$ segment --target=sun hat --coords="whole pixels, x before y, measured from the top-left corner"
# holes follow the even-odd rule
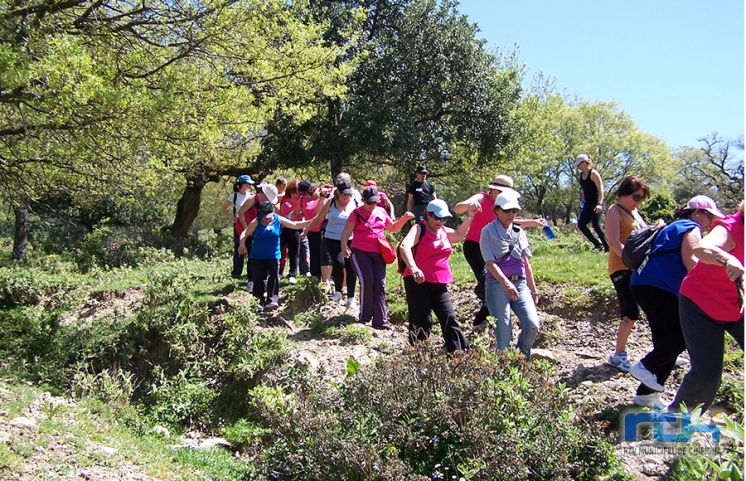
[[[578,167],[582,162],[586,162],[590,163],[591,161],[590,157],[586,154],[584,153],[578,155],[575,160],[575,166]]]
[[[258,217],[265,218],[270,218],[274,216],[274,206],[271,202],[267,201],[258,206],[257,213]]]
[[[514,209],[521,209],[520,205],[518,201],[518,197],[510,194],[502,193],[495,198],[495,206],[499,207],[503,210]]]
[[[263,194],[267,197],[268,201],[274,204],[278,201],[278,192],[276,187],[271,184],[263,183],[258,186]]]
[[[453,217],[447,204],[444,200],[438,199],[430,201],[427,205],[427,212],[434,214],[437,218]]]
[[[704,195],[697,195],[691,199],[687,202],[686,209],[697,209],[704,210],[710,213],[716,217],[721,218],[725,216],[718,208],[716,202],[712,199]]]
[[[364,201],[367,203],[377,203],[381,200],[376,186],[369,186],[364,188],[362,196]]]
[[[513,189],[514,183],[512,178],[506,175],[499,175],[488,185],[489,189],[499,190],[503,193],[512,194],[518,198],[522,195]]]
[[[242,174],[237,177],[236,182],[237,185],[247,184],[254,185],[255,183],[251,177],[247,174]]]

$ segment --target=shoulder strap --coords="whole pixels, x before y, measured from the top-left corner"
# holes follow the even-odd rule
[[[233,214],[234,218],[235,218],[237,214],[237,210],[236,206],[237,202],[237,192],[234,192],[233,195]]]

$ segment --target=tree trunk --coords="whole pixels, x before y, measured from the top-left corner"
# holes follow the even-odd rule
[[[28,208],[24,203],[14,208],[15,219],[14,240],[12,256],[13,259],[22,259],[26,254],[26,249],[28,237]]]
[[[195,175],[187,180],[187,185],[182,195],[177,204],[177,209],[175,218],[171,228],[172,233],[178,238],[185,238],[198,214],[201,200],[201,196],[205,183],[204,177],[200,175]]]

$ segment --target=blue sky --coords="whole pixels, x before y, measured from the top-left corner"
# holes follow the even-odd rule
[[[614,101],[635,120],[641,129],[662,139],[670,146],[697,145],[697,138],[716,131],[728,139],[742,134],[744,126],[744,21],[743,0],[598,0],[594,1],[578,0],[462,0],[459,9],[481,28],[480,34],[491,46],[510,51],[517,45],[519,58],[527,67],[527,80],[539,71],[554,79],[558,91],[585,99]]]

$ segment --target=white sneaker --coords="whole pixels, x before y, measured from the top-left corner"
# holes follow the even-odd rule
[[[608,364],[614,367],[623,372],[628,372],[631,366],[630,365],[626,351],[609,357]]]
[[[659,392],[664,391],[664,387],[658,382],[656,376],[643,365],[641,361],[638,361],[637,363],[629,368],[628,373],[649,388]]]
[[[253,281],[249,281],[247,284],[246,289],[248,292],[252,292],[253,290],[254,285]]]
[[[688,365],[689,363],[689,361],[687,359],[680,356],[676,359],[674,366],[678,368],[684,367]]]
[[[335,302],[333,303],[339,302],[342,298],[342,293],[337,291],[332,294],[330,298],[331,302]]]
[[[307,272],[306,272],[305,276],[307,277],[311,277],[313,275],[309,272],[311,271]]]
[[[288,279],[288,283],[291,284],[296,284],[297,282],[297,278],[294,276],[289,276]]]
[[[349,308],[358,308],[358,304],[356,298],[352,297],[348,297],[346,301],[346,307]]]
[[[633,403],[638,406],[647,407],[656,409],[663,410],[667,409],[669,403],[660,397],[660,393],[652,393],[645,395],[634,395]]]

